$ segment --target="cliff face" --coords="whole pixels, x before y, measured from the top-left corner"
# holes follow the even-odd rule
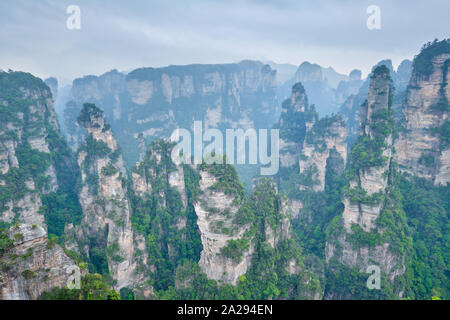
[[[44,292],[56,287],[64,287],[70,284],[74,279],[72,275],[76,270],[80,271],[76,263],[70,258],[66,254],[60,246],[50,243],[48,239],[47,233],[43,226],[26,224],[22,224],[10,229],[9,236],[11,239],[15,239],[13,246],[6,255],[0,258],[3,269],[0,273],[0,278],[1,298],[4,300],[26,300],[30,299],[35,300]]]
[[[75,80],[72,89],[73,101],[68,103],[65,113],[69,142],[76,147],[83,130],[74,125],[76,116],[84,102],[94,103],[103,109],[108,120],[114,129],[116,136],[129,164],[134,164],[138,158],[138,138],[140,134],[149,141],[159,138],[168,138],[175,128],[190,129],[194,120],[203,120],[204,127],[225,128],[269,128],[273,122],[273,115],[277,113],[275,72],[267,65],[252,61],[243,61],[237,64],[173,66],[162,68],[143,68],[135,70],[126,75],[113,70],[99,77],[90,76]]]
[[[305,141],[302,150],[302,155],[300,158],[299,164],[300,174],[311,174],[311,178],[313,181],[312,189],[315,191],[325,191],[325,179],[327,160],[330,156],[330,151],[335,150],[337,155],[346,163],[347,154],[346,133],[346,128],[341,116],[337,115],[338,116],[326,117],[321,119],[315,123],[311,130],[307,132]]]
[[[332,222],[332,236],[327,241],[325,254],[328,264],[334,258],[347,267],[355,267],[361,272],[366,272],[367,266],[376,265],[392,282],[396,276],[401,275],[405,272],[405,256],[408,250],[408,239],[404,232],[405,225],[404,214],[401,208],[401,200],[396,196],[397,192],[395,186],[396,172],[395,165],[392,160],[393,154],[392,135],[394,123],[392,105],[393,94],[388,68],[382,66],[375,69],[371,78],[367,101],[361,106],[361,133],[351,150],[348,172],[350,179],[349,187],[345,194],[343,201],[345,207],[341,219]],[[394,240],[396,236],[403,237],[404,242]],[[391,238],[392,233],[397,235]]]
[[[182,284],[177,284],[174,280],[178,271],[183,268],[183,263],[188,260],[192,263],[197,263],[200,258],[201,246],[200,234],[197,222],[197,216],[193,206],[194,198],[198,191],[198,181],[199,177],[195,169],[183,165],[177,166],[172,162],[171,154],[175,144],[165,140],[155,140],[151,144],[140,162],[131,171],[133,195],[133,224],[136,235],[144,241],[137,257],[137,267],[145,275],[150,275],[146,282],[151,283],[156,290],[166,289],[170,286],[176,287]]]
[[[198,222],[203,248],[199,263],[201,270],[211,279],[218,280],[224,283],[236,284],[240,276],[245,274],[250,266],[252,254],[254,250],[253,245],[248,245],[246,249],[241,253],[241,259],[236,259],[225,256],[222,252],[223,248],[226,247],[229,241],[236,241],[244,238],[244,234],[250,227],[246,225],[240,226],[234,223],[234,218],[239,208],[238,199],[236,196],[224,193],[227,191],[216,188],[220,183],[217,176],[206,169],[200,171],[201,179],[199,183],[202,194],[199,197],[195,204],[195,211],[198,218]]]
[[[361,136],[367,137],[368,141],[375,141],[375,133],[373,129],[373,124],[375,123],[374,114],[380,114],[388,111],[389,97],[392,94],[389,81],[389,74],[385,73],[380,75],[372,76],[371,80],[367,102],[361,106]],[[392,156],[392,135],[388,135],[382,142],[381,152],[381,156],[384,160],[382,166],[370,166],[362,170],[358,170],[358,175],[355,180],[350,180],[350,187],[364,190],[363,192],[369,196],[380,193],[384,193],[387,186],[388,173]],[[351,231],[351,227],[354,223],[359,224],[366,232],[372,229],[381,209],[381,202],[376,206],[368,206],[357,204],[351,205],[349,197],[344,199],[345,209],[343,215],[344,225],[348,233]]]
[[[41,293],[57,286],[63,287],[68,284],[73,271],[78,268],[75,262],[67,256],[61,248],[48,240],[46,217],[50,214],[43,202],[61,189],[61,168],[57,162],[67,160],[56,145],[63,143],[54,111],[50,89],[40,80],[28,74],[19,72],[0,72],[0,215],[0,231],[4,231],[5,236],[1,244],[9,244],[0,251],[0,299],[37,299]],[[64,168],[69,172],[70,166]]]
[[[298,166],[299,156],[303,146],[303,144],[307,130],[310,130],[317,119],[317,115],[313,106],[309,105],[305,90],[301,83],[297,83],[292,88],[291,98],[284,101],[282,105],[282,111],[278,126],[280,133],[280,168],[294,168]]]
[[[404,117],[403,128],[395,145],[397,151],[396,160],[399,164],[399,170],[428,179],[439,185],[446,185],[450,180],[450,147],[448,143],[448,134],[449,122],[448,117],[450,93],[450,88],[448,84],[450,79],[450,49],[444,49],[425,57],[430,50],[437,49],[445,44],[437,43],[423,50],[415,60],[413,73],[407,91],[406,98],[402,110]],[[430,66],[425,73],[423,69],[425,64]]]
[[[86,140],[81,146],[78,152],[78,162],[82,172],[82,185],[79,195],[81,205],[83,209],[83,218],[80,226],[75,228],[76,240],[80,252],[90,258],[96,272],[100,273],[109,272],[117,288],[130,287],[134,286],[136,264],[134,260],[134,254],[133,233],[131,225],[131,211],[125,183],[126,172],[122,156],[109,126],[105,122],[102,111],[92,104],[85,104],[78,120],[79,124],[87,129],[88,135]],[[99,252],[106,252],[106,256],[99,254]]]
[[[293,189],[302,190],[325,191],[325,178],[327,162],[332,151],[336,152],[335,156],[339,156],[345,164],[347,156],[346,128],[341,115],[327,116],[319,120],[314,107],[309,105],[304,88],[300,82],[292,87],[292,97],[284,102],[279,124],[280,134],[280,172],[278,176],[281,190],[292,194]],[[293,216],[298,216],[298,211],[303,205],[290,196],[290,206]]]
[[[368,78],[364,80],[357,91],[350,92],[352,93],[341,101],[341,105],[338,112],[343,116],[347,129],[348,142],[350,146],[359,135],[360,127],[360,107],[366,99],[369,93],[370,77],[375,69],[380,66],[385,66],[389,69],[392,81],[396,92],[393,103],[394,117],[398,120],[402,119],[401,109],[406,92],[406,88],[411,75],[411,69],[412,62],[409,60],[403,60],[397,69],[398,70],[394,70],[391,60],[382,60],[375,65],[372,69],[372,71]]]

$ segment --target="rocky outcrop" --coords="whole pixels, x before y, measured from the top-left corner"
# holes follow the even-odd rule
[[[80,269],[74,261],[68,257],[61,247],[53,243],[49,242],[46,231],[42,225],[34,224],[21,224],[10,228],[9,238],[15,239],[12,249],[7,254],[0,258],[3,271],[0,271],[0,297],[4,300],[26,300],[30,299],[35,300],[44,292],[56,287],[64,287],[72,285],[76,285],[76,275],[81,276]]]
[[[352,148],[348,170],[350,178],[350,185],[344,196],[343,202],[345,207],[340,222],[342,230],[335,226],[334,239],[326,244],[326,259],[328,263],[334,258],[347,267],[355,267],[361,272],[366,272],[368,265],[376,265],[392,280],[405,272],[405,257],[407,249],[398,250],[398,243],[386,236],[386,232],[403,232],[402,211],[397,207],[401,204],[400,199],[396,198],[394,189],[395,169],[392,161],[393,151],[392,135],[394,123],[392,105],[392,90],[388,68],[382,66],[375,69],[371,77],[367,101],[361,107],[361,115],[360,136]],[[394,219],[393,226],[386,223],[387,219]],[[384,223],[379,224],[382,214]],[[396,212],[394,216],[390,216],[392,212]]]
[[[196,183],[185,176],[188,176],[194,180],[196,175],[194,169],[180,165],[175,165],[171,159],[171,154],[175,144],[166,140],[156,140],[151,143],[140,162],[132,168],[131,174],[132,182],[134,224],[136,236],[140,238],[140,245],[138,249],[141,254],[137,259],[137,268],[142,271],[143,275],[151,275],[148,280],[161,282],[173,271],[173,278],[177,269],[186,257],[186,248],[193,248],[191,261],[199,259],[200,251],[198,247],[200,239],[196,226],[196,218],[191,199],[192,195],[195,191],[186,188],[195,188]],[[140,289],[140,295],[147,296],[144,290]],[[191,182],[186,185],[186,179]],[[168,265],[173,266],[169,270]]]
[[[419,176],[431,180],[437,185],[446,185],[450,180],[450,147],[448,143],[448,134],[449,122],[448,117],[450,93],[450,88],[448,84],[450,79],[450,51],[444,41],[435,43],[424,49],[415,60],[413,73],[408,87],[405,101],[402,110],[404,117],[403,128],[395,145],[397,152],[395,158],[399,165],[399,169],[410,174]],[[424,65],[430,66],[424,71]],[[427,54],[435,49],[434,54]],[[438,50],[441,46],[442,50]]]
[[[356,92],[352,90],[346,98],[341,100],[341,104],[339,111],[346,123],[348,144],[350,147],[359,135],[360,126],[360,107],[367,98],[369,90],[370,78],[374,69],[380,66],[385,66],[389,69],[391,77],[396,93],[394,97],[393,105],[394,115],[397,120],[400,120],[401,116],[401,108],[406,91],[407,84],[411,75],[411,69],[412,61],[404,59],[396,70],[394,70],[391,60],[383,60],[377,63],[372,69],[371,73],[367,79],[361,81],[359,88]]]
[[[327,116],[319,120],[314,107],[309,105],[305,90],[301,83],[298,83],[292,87],[292,97],[284,102],[281,116],[278,127],[280,130],[280,166],[281,170],[278,176],[278,181],[281,186],[282,191],[289,192],[283,185],[286,181],[290,180],[288,188],[292,189],[292,183],[295,184],[295,188],[299,190],[309,189],[315,191],[324,191],[327,160],[330,156],[330,151],[335,150],[345,164],[347,155],[346,127],[340,115]],[[302,206],[297,203],[292,203],[296,207],[294,216],[298,216],[298,209]]]
[[[280,141],[279,145],[280,149],[280,168],[292,168],[297,166],[299,161],[299,156],[302,150],[303,144],[307,130],[310,130],[317,119],[314,107],[309,105],[305,90],[301,83],[297,83],[292,88],[291,98],[284,101],[282,105],[282,111],[278,126],[277,127],[280,131]]]
[[[344,122],[339,114],[338,116],[327,117],[323,118],[316,122],[312,128],[307,132],[305,141],[302,150],[302,154],[299,161],[299,169],[300,174],[310,174],[313,181],[312,189],[315,191],[325,191],[325,178],[327,163],[331,150],[335,150],[345,164],[346,163],[347,155],[346,130]]]
[[[12,242],[0,256],[0,299],[37,299],[43,292],[55,287],[64,287],[69,284],[73,272],[79,269],[75,262],[66,255],[59,245],[54,244],[48,240],[47,225],[44,215],[48,212],[42,201],[49,193],[53,194],[60,189],[60,166],[56,161],[65,161],[64,156],[54,144],[63,144],[59,131],[50,90],[43,81],[28,74],[20,72],[0,72],[2,85],[0,89],[0,109],[2,114],[0,125],[0,224]],[[67,172],[70,168],[66,167]]]
[[[135,272],[136,264],[134,257],[134,236],[131,224],[131,211],[125,183],[126,171],[122,157],[109,125],[105,123],[102,110],[91,104],[85,104],[78,120],[79,124],[87,129],[88,137],[78,151],[78,162],[82,172],[82,187],[79,194],[80,201],[83,211],[83,218],[80,226],[76,227],[76,234],[80,252],[92,260],[96,249],[106,252],[109,271],[117,289],[128,287],[132,288],[136,284],[137,276]]]
[[[366,137],[372,141],[379,137],[373,128],[376,121],[375,114],[378,118],[383,113],[388,111],[390,107],[389,102],[389,98],[392,94],[390,85],[389,72],[380,72],[380,74],[372,75],[367,102],[361,106],[361,136]],[[374,194],[385,193],[387,187],[390,164],[392,157],[392,135],[390,134],[386,137],[384,137],[381,156],[384,160],[382,165],[370,167],[358,170],[357,180],[350,180],[350,188],[360,188],[368,197]],[[344,226],[349,233],[353,224],[359,224],[365,231],[369,231],[374,228],[374,223],[380,213],[382,202],[374,206],[371,205],[357,204],[351,205],[351,199],[347,198],[343,202],[347,205],[343,214]],[[356,205],[357,211],[354,211]]]
[[[198,219],[198,224],[201,235],[201,239],[203,247],[199,263],[201,270],[211,279],[217,280],[223,283],[227,283],[236,284],[240,276],[245,274],[249,268],[251,263],[251,258],[254,248],[251,244],[243,251],[240,259],[236,259],[224,256],[223,249],[228,245],[229,241],[235,241],[243,238],[248,226],[240,226],[235,224],[233,218],[236,214],[239,208],[235,197],[226,194],[224,190],[218,190],[214,187],[218,182],[218,178],[207,170],[200,170],[201,179],[199,185],[202,192],[195,204],[195,209]]]

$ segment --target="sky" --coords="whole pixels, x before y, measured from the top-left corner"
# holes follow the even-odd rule
[[[291,0],[175,0],[130,0],[126,1],[116,0],[1,0],[0,5],[0,69],[27,71],[43,78],[54,76],[63,82],[88,74],[99,75],[110,70],[128,71],[140,67],[155,67],[196,63],[230,63],[248,59],[298,65],[304,61],[320,64],[324,67],[332,66],[336,71],[347,74],[356,67],[366,75],[374,64],[383,59],[391,59],[395,67],[405,58],[412,59],[426,42],[450,37],[450,0],[352,0]],[[71,30],[67,28],[66,22],[70,15],[66,12],[68,5],[77,5],[80,9],[81,29]],[[370,15],[366,11],[369,5],[377,5],[380,9],[381,29],[369,30],[366,23]]]

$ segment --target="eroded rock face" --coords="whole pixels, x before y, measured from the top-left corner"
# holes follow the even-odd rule
[[[317,118],[314,109],[309,106],[305,90],[301,83],[297,83],[292,88],[292,93],[291,98],[284,101],[282,107],[282,112],[278,126],[280,130],[280,141],[279,145],[280,149],[280,168],[291,168],[296,166],[299,162],[299,156],[302,150],[304,139],[307,131],[311,129]]]
[[[277,112],[275,71],[268,66],[256,61],[244,61],[234,64],[173,66],[162,68],[139,68],[126,75],[113,70],[99,77],[88,76],[74,81],[72,90],[73,100],[68,103],[66,110],[67,134],[72,145],[79,145],[79,136],[85,136],[84,130],[76,125],[75,120],[83,102],[94,103],[104,110],[106,118],[110,124],[129,164],[134,165],[138,159],[139,150],[137,138],[141,135],[148,141],[169,138],[175,128],[190,129],[193,120],[203,120],[204,127],[225,128],[270,128],[273,123],[273,115]]]
[[[372,247],[364,247],[356,249],[353,245],[345,240],[345,237],[340,237],[339,242],[341,247],[338,250],[335,245],[330,243],[327,243],[325,251],[326,257],[326,261],[330,262],[331,257],[337,256],[337,251],[340,251],[341,257],[340,262],[347,266],[355,267],[362,273],[367,271],[367,267],[373,265],[379,266],[382,271],[386,273],[392,282],[397,276],[401,276],[406,270],[406,266],[405,257],[400,256],[393,254],[389,247],[389,243],[386,243]]]
[[[339,112],[343,117],[346,124],[348,141],[348,144],[351,145],[359,135],[360,131],[360,106],[364,103],[368,96],[371,73],[363,82],[360,86],[357,92],[352,91],[350,95],[345,98],[342,102]],[[375,65],[372,69],[372,73],[377,67],[384,65],[389,69],[391,78],[395,89],[395,95],[393,103],[394,115],[399,121],[401,112],[400,110],[402,106],[403,100],[409,80],[411,76],[411,69],[412,62],[409,60],[403,60],[395,72],[393,68],[391,60],[382,60]]]
[[[377,137],[373,127],[377,120],[374,115],[378,115],[382,112],[386,112],[390,109],[389,98],[392,93],[391,89],[389,73],[384,73],[372,76],[369,88],[368,101],[361,106],[361,135],[373,140]],[[382,151],[382,155],[385,159],[384,164],[363,169],[358,172],[359,178],[350,182],[350,188],[361,188],[369,197],[376,193],[385,193],[387,187],[389,171],[392,157],[392,136],[390,133],[384,140],[384,146],[381,147]],[[349,233],[352,225],[355,223],[360,225],[364,230],[369,231],[374,227],[374,222],[378,216],[382,207],[381,203],[376,205],[370,205],[358,204],[357,215],[355,211],[355,205],[352,205],[350,199],[344,199],[344,204],[347,202],[343,215],[344,226]]]
[[[405,130],[401,132],[395,146],[397,152],[395,158],[399,165],[399,170],[428,179],[436,184],[446,185],[450,180],[449,161],[449,148],[436,131],[448,124],[448,102],[450,98],[450,88],[448,84],[450,79],[450,53],[445,53],[433,57],[431,61],[432,65],[432,72],[428,75],[424,75],[414,70],[407,90],[406,99],[402,109],[405,119],[404,125]]]
[[[10,300],[25,299],[36,299],[44,292],[56,287],[65,287],[69,282],[73,271],[79,269],[75,262],[67,256],[59,246],[49,242],[41,197],[51,192],[57,191],[59,186],[54,158],[60,150],[50,148],[49,135],[52,134],[53,141],[61,139],[49,88],[39,79],[21,72],[0,72],[3,84],[0,90],[0,104],[9,114],[0,119],[0,193],[2,197],[0,204],[0,222],[6,226],[7,234],[14,242],[0,257],[0,299]],[[39,165],[33,162],[34,170],[29,171],[30,161],[40,160]]]
[[[300,174],[306,174],[306,172],[311,171],[312,177],[314,183],[312,187],[313,191],[324,191],[325,187],[325,177],[327,165],[327,159],[329,158],[331,150],[335,150],[338,155],[342,158],[343,163],[346,163],[347,155],[346,130],[344,122],[340,116],[339,116],[321,118],[307,133],[305,141],[302,150],[302,155],[299,161],[299,166]]]
[[[240,276],[246,273],[250,265],[253,248],[252,246],[244,252],[242,259],[238,262],[226,257],[221,253],[221,249],[226,246],[228,241],[242,238],[246,230],[246,227],[240,227],[233,224],[233,218],[239,208],[238,206],[233,204],[234,197],[226,195],[223,191],[212,190],[211,187],[218,181],[216,177],[206,171],[200,171],[201,177],[200,184],[200,188],[203,193],[195,204],[195,209],[198,219],[198,224],[201,234],[201,239],[203,247],[199,264],[200,268],[210,279],[219,280],[225,283],[236,284]],[[225,232],[225,227],[230,232]]]
[[[89,135],[86,141],[81,147],[78,154],[78,162],[82,171],[82,186],[79,196],[84,215],[81,224],[76,232],[82,245],[80,249],[89,257],[92,253],[95,245],[102,242],[107,246],[109,271],[112,277],[116,282],[115,287],[119,289],[126,287],[133,288],[136,284],[137,276],[135,272],[136,264],[134,260],[134,237],[131,222],[131,211],[126,186],[123,181],[126,171],[122,157],[110,128],[105,122],[102,111],[93,105],[85,104],[78,122],[87,129]],[[97,238],[93,243],[92,238]]]
[[[49,243],[46,230],[42,226],[38,225],[23,224],[10,230],[10,237],[14,239],[15,235],[21,234],[23,238],[16,237],[13,248],[7,254],[0,258],[0,261],[7,271],[0,271],[0,295],[3,300],[35,300],[44,292],[56,287],[65,287],[75,280],[73,275],[76,273],[80,274],[80,270],[75,262],[66,255],[60,246]]]
[[[384,241],[373,245],[358,243],[352,238],[355,232],[379,235],[387,230],[378,228],[377,221],[383,210],[391,210],[397,200],[391,198],[391,181],[395,173],[392,167],[393,148],[392,133],[393,118],[392,107],[392,92],[388,68],[378,66],[371,77],[367,101],[361,107],[361,115],[360,136],[352,150],[355,155],[349,164],[351,172],[355,172],[350,182],[349,190],[344,197],[343,202],[345,208],[342,217],[342,232],[335,234],[335,240],[326,242],[326,262],[336,259],[346,266],[355,267],[361,272],[366,272],[368,265],[377,265],[391,280],[405,272],[405,253],[401,254],[391,249],[392,243]],[[365,152],[379,153],[378,157],[373,154],[374,160],[378,159],[374,165],[364,164]],[[364,153],[360,151],[361,145],[365,148]]]

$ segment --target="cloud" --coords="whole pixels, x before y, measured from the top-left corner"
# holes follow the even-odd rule
[[[438,38],[449,37],[450,21],[447,16],[450,8],[450,2],[434,0],[408,1],[404,0],[356,1],[343,0],[329,1],[275,1],[239,0],[219,1],[206,0],[178,1],[73,1],[49,0],[43,1],[17,0],[13,2],[0,1],[0,68],[24,70],[45,77],[52,75],[61,78],[72,78],[88,74],[99,74],[114,68],[125,70],[142,66],[161,66],[174,64],[235,62],[244,59],[272,60],[282,63],[299,64],[305,60],[333,67],[338,71],[347,73],[356,67],[367,73],[374,64],[383,58],[390,58],[398,65],[403,58],[412,58],[425,42]],[[71,4],[78,4],[81,9],[82,30],[67,30],[66,25],[66,7]],[[380,5],[382,29],[370,31],[366,27],[366,8],[371,4]]]

